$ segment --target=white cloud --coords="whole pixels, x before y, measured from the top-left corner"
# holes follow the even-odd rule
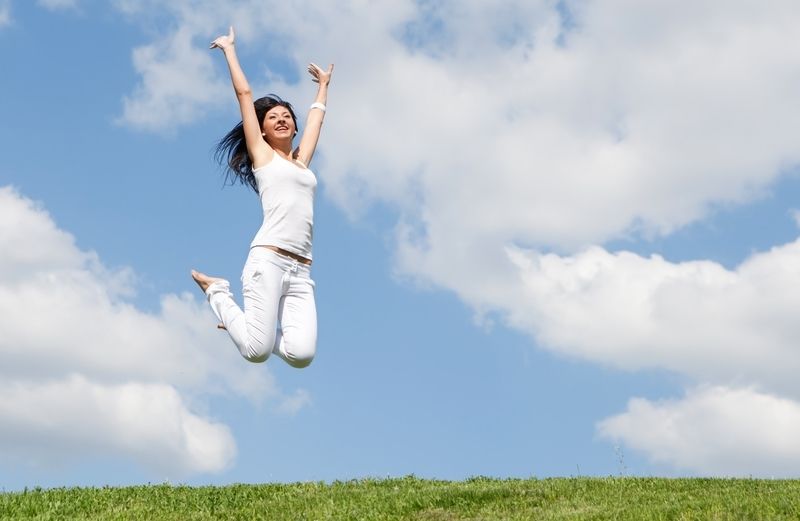
[[[4,331],[0,342],[0,420],[5,434],[0,436],[3,453],[25,461],[37,461],[42,453],[89,457],[96,455],[95,447],[175,475],[223,470],[236,452],[229,429],[192,410],[208,393],[234,393],[258,403],[268,398],[280,410],[296,410],[307,402],[304,390],[284,397],[266,367],[243,362],[224,334],[214,331],[215,320],[204,302],[187,295],[163,295],[159,312],[146,314],[125,299],[132,291],[130,270],[112,271],[103,267],[96,254],[77,249],[73,236],[58,228],[43,208],[8,187],[1,187],[0,198],[0,274],[0,330]],[[86,443],[96,438],[108,440],[102,443]],[[11,436],[20,443],[6,443]]]
[[[94,456],[108,454],[115,456],[121,454],[169,476],[201,472],[216,472],[228,466],[236,454],[235,442],[228,427],[192,413],[174,387],[164,384],[143,383],[107,384],[92,383],[83,377],[73,375],[57,381],[17,382],[0,384],[0,420],[4,426],[0,436],[0,453],[7,459],[17,459],[22,452],[28,461],[39,466],[68,463],[90,454]]]
[[[202,108],[219,103],[228,91],[214,74],[210,54],[206,49],[197,46],[193,36],[185,31],[179,31],[169,36],[168,41],[140,47],[133,51],[134,66],[142,81],[132,95],[123,98],[124,110],[119,122],[141,129],[159,132],[170,132],[176,127],[196,120]]]
[[[464,298],[503,311],[511,324],[536,336],[541,345],[562,353],[626,369],[666,368],[703,381],[756,383],[800,398],[796,375],[800,367],[800,352],[796,348],[796,340],[800,335],[800,325],[796,318],[800,303],[800,293],[786,289],[800,287],[800,244],[799,240],[750,257],[733,271],[711,261],[672,263],[658,256],[644,257],[628,252],[610,253],[600,248],[593,248],[572,256],[545,255],[516,249],[509,252],[518,272],[508,272],[505,287],[518,283],[519,290],[512,296],[502,290],[495,294],[479,283]]]
[[[61,10],[74,9],[78,7],[78,0],[38,0],[38,4],[50,10]]]
[[[701,387],[690,390],[683,399],[653,402],[639,398],[630,400],[626,412],[599,422],[598,431],[605,438],[624,442],[629,446],[646,454],[653,462],[670,465],[680,470],[706,475],[775,477],[795,477],[800,460],[800,402],[789,400],[749,388]]]
[[[475,277],[472,284],[458,287],[458,295],[477,310],[498,311],[506,323],[535,337],[538,345],[562,354],[627,370],[666,368],[700,381],[756,384],[800,399],[800,387],[795,376],[800,368],[800,352],[796,348],[796,339],[800,337],[800,325],[796,318],[800,303],[800,293],[790,290],[800,286],[800,239],[751,256],[733,270],[711,261],[671,262],[657,255],[646,257],[625,251],[613,253],[596,246],[573,255],[542,254],[533,250],[508,247],[505,259],[492,259],[495,268]],[[449,277],[436,279],[442,286],[455,285],[458,278],[466,276],[461,262],[453,262]],[[401,258],[422,270],[430,269],[423,259],[401,249]]]

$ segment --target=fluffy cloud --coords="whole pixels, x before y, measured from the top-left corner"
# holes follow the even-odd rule
[[[800,464],[800,446],[796,443],[800,433],[800,403],[747,388],[702,387],[690,390],[683,399],[654,402],[643,399],[632,399],[625,413],[607,419],[599,424],[598,431],[604,437],[625,443],[647,454],[654,462],[671,464],[685,471],[708,475],[794,477]]]
[[[800,303],[800,295],[785,288],[800,287],[800,244],[799,240],[750,257],[733,271],[711,261],[672,263],[658,256],[644,257],[629,252],[611,253],[597,247],[569,257],[518,250],[508,251],[518,271],[507,283],[522,281],[515,300],[490,302],[492,308],[504,310],[511,324],[536,336],[540,344],[562,353],[626,369],[665,368],[687,375],[701,381],[755,383],[800,398],[796,375],[800,367],[800,352],[797,348],[800,326],[796,318]],[[478,299],[480,295],[470,295],[466,298]]]
[[[786,289],[800,287],[800,239],[751,256],[733,270],[708,260],[675,263],[656,255],[646,257],[630,252],[612,252],[596,246],[572,255],[546,254],[510,246],[505,257],[494,261],[499,268],[477,277],[471,285],[458,288],[458,295],[477,309],[499,311],[508,324],[535,337],[538,345],[562,354],[627,370],[665,368],[701,381],[734,384],[753,384],[800,400],[800,386],[795,378],[800,366],[798,310],[800,306],[800,293]],[[451,276],[455,279],[465,275],[455,262]]]
[[[8,187],[0,188],[0,273],[0,331],[0,390],[1,456],[26,462],[63,457],[91,457],[102,451],[131,459],[172,476],[223,470],[235,455],[235,445],[229,428],[193,410],[208,393],[235,393],[255,402],[270,398],[279,410],[294,411],[309,401],[306,392],[301,390],[294,396],[284,396],[265,367],[245,364],[224,337],[213,332],[215,321],[206,305],[189,295],[164,295],[159,313],[145,313],[125,299],[132,291],[130,272],[107,270],[94,253],[78,249],[71,235],[57,227],[45,210]]]
[[[195,120],[203,107],[217,105],[230,90],[214,73],[211,57],[207,49],[196,45],[192,34],[185,30],[177,30],[164,41],[140,47],[133,51],[133,62],[135,70],[141,77],[141,82],[132,94],[123,99],[123,115],[117,121],[139,129],[167,133],[178,126]]]
[[[215,2],[150,2],[147,9],[163,9],[174,19],[176,29],[144,49],[167,48],[166,58],[139,49],[136,70],[148,71],[167,59],[174,76],[197,77],[198,59],[173,50],[175,39],[199,45],[234,24],[243,49],[261,46],[284,54],[302,76],[305,62],[336,63],[319,165],[324,170],[325,193],[355,218],[372,204],[385,203],[397,210],[396,246],[398,272],[456,293],[479,312],[499,312],[510,325],[530,333],[541,347],[623,369],[667,368],[702,382],[731,386],[757,384],[777,395],[800,399],[800,388],[791,380],[799,365],[793,338],[800,333],[792,316],[800,303],[785,287],[798,287],[798,243],[791,243],[752,257],[732,271],[710,261],[672,263],[660,258],[608,251],[597,245],[622,236],[666,235],[707,215],[716,205],[747,202],[759,197],[786,171],[800,162],[796,138],[800,131],[800,44],[795,36],[800,16],[794,0],[780,0],[756,6],[751,2],[703,0],[684,10],[667,1],[507,1],[500,7],[479,2],[396,2],[380,8],[357,1],[281,3],[243,0],[223,7]],[[176,78],[146,74],[136,96],[154,127],[170,128],[200,116],[219,101],[195,97]],[[312,84],[290,82],[244,62],[252,83],[291,99],[299,106],[313,95]],[[173,95],[192,105],[187,117],[175,116],[164,102]],[[130,16],[145,16],[130,2],[117,3]],[[650,445],[634,443],[633,429],[623,438],[646,451]],[[674,446],[674,463],[681,465],[680,451]],[[229,87],[220,95],[235,103]]]
[[[227,427],[192,413],[173,386],[151,383],[101,384],[92,382],[81,376],[73,375],[62,379],[50,381],[5,383],[1,386],[0,413],[4,427],[0,437],[0,453],[8,459],[16,459],[23,453],[27,463],[43,466],[79,459],[87,454],[94,456],[109,454],[113,456],[123,454],[165,475],[219,471],[230,464],[236,453],[235,441]]]

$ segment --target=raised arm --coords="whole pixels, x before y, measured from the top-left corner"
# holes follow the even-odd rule
[[[310,164],[318,141],[325,113],[325,106],[327,102],[327,96],[328,88],[333,70],[333,64],[329,65],[327,72],[323,70],[318,66],[312,63],[308,66],[308,71],[311,75],[313,81],[319,84],[318,90],[314,101],[309,111],[304,131],[299,145],[295,153],[296,159],[307,166]]]
[[[227,62],[232,82],[240,107],[243,127],[248,153],[255,169],[271,161],[274,151],[263,138],[261,129],[254,106],[252,92],[246,77],[239,63],[234,44],[235,36],[233,27],[229,27],[229,34],[216,38],[210,45],[211,49],[218,48],[222,50]]]

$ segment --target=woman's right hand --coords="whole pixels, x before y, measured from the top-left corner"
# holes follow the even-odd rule
[[[210,46],[210,49],[219,48],[224,51],[225,49],[234,45],[235,36],[233,27],[231,26],[227,35],[220,36],[213,41]]]

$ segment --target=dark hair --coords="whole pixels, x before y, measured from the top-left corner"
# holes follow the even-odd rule
[[[248,154],[242,122],[240,122],[221,139],[216,146],[213,158],[224,168],[226,184],[229,180],[231,185],[235,184],[237,180],[242,184],[248,185],[258,192],[256,181],[252,168],[252,160]],[[271,94],[253,101],[259,125],[261,127],[268,111],[278,106],[285,107],[289,112],[297,129],[297,120],[291,104],[283,100],[276,95]]]

